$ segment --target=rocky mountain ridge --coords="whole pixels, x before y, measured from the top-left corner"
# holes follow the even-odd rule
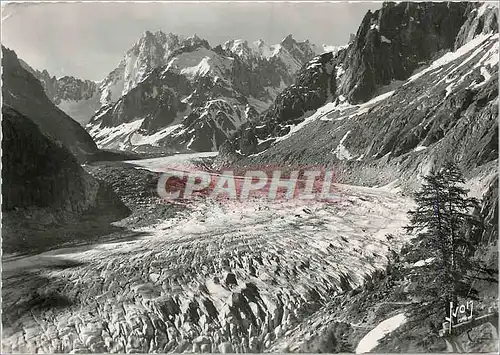
[[[16,110],[21,114],[28,117],[39,127],[43,134],[59,141],[71,151],[80,161],[84,161],[97,152],[98,148],[87,132],[75,121],[60,109],[55,106],[47,96],[41,83],[30,71],[26,70],[24,66],[19,60],[16,53],[2,46],[2,66],[3,70],[2,77],[3,82],[2,89],[3,104],[7,105]]]
[[[82,125],[86,124],[88,120],[100,107],[99,83],[89,80],[84,80],[69,76],[65,76],[58,78],[49,74],[46,69],[42,71],[35,71],[35,75],[40,81],[44,87],[45,92],[52,102],[76,121]]]
[[[83,214],[98,209],[106,210],[103,218],[107,223],[126,216],[129,211],[106,184],[97,180],[84,170],[70,150],[59,141],[48,137],[36,123],[35,119],[30,118],[4,103],[2,109],[2,222],[3,252],[8,253],[24,253],[40,248],[49,248],[60,243],[74,242],[74,236],[68,230],[59,237],[54,235],[54,228],[68,223],[73,226],[78,225]],[[93,229],[94,236],[98,232]]]
[[[115,149],[138,151],[216,151],[221,144],[244,123],[252,119],[259,112],[265,110],[280,91],[293,82],[294,71],[308,59],[315,55],[312,44],[307,41],[299,43],[290,36],[286,37],[280,45],[274,46],[275,52],[270,52],[263,43],[253,49],[242,41],[234,41],[211,48],[208,42],[195,36],[184,40],[172,35],[168,36],[158,32],[154,34],[147,33],[134,48],[138,53],[131,51],[126,55],[139,58],[146,48],[154,48],[163,62],[163,66],[152,65],[150,61],[137,59],[132,66],[128,60],[123,60],[119,67],[129,67],[134,68],[114,71],[100,86],[109,103],[101,108],[88,124],[87,129],[100,146]],[[163,47],[151,46],[150,41],[168,42],[168,50],[158,49]],[[134,73],[135,84],[120,78],[128,77],[126,73]]]
[[[82,100],[87,100],[93,97],[98,85],[96,82],[89,80],[83,80],[75,78],[71,76],[66,76],[59,78],[52,76],[45,70],[41,72],[37,71],[38,77],[42,84],[47,95],[51,101],[58,105],[60,104],[62,100],[73,100],[77,101]]]
[[[297,42],[290,33],[279,44],[269,45],[262,40],[255,41],[250,43],[245,40],[232,40],[225,42],[221,48],[234,54],[247,61],[254,59],[265,59],[278,58],[283,61],[288,68],[293,72],[297,72],[301,68],[303,64],[316,55],[326,52],[336,52],[340,48],[326,45],[320,47],[306,40],[302,42]]]
[[[242,127],[221,147],[216,166],[274,163],[293,165],[316,163],[338,167],[338,178],[343,182],[373,186],[398,182],[410,189],[431,167],[453,158],[460,161],[461,166],[471,178],[483,170],[491,172],[486,180],[490,181],[497,154],[497,136],[498,9],[486,4],[482,5],[465,3],[387,3],[378,11],[366,15],[353,42],[334,56],[325,54],[312,60],[299,74],[296,85],[291,86],[278,96],[271,108],[252,122]],[[424,32],[423,24],[432,28],[430,32]],[[404,25],[405,30],[397,32]]]

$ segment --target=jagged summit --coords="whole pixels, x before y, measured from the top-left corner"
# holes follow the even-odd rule
[[[269,45],[262,39],[252,42],[241,39],[230,40],[225,42],[222,48],[246,59],[253,58],[265,59],[278,58],[292,71],[296,72],[303,64],[307,60],[315,55],[334,50],[332,46],[318,46],[312,43],[308,40],[301,42],[297,42],[291,34],[277,44]]]
[[[72,156],[47,143],[21,113],[4,110],[4,186],[12,187],[2,202],[10,215],[20,207],[60,205],[78,213],[97,206],[81,229],[74,218],[57,241],[57,249],[43,254],[7,258],[4,352],[127,352],[224,353],[289,352],[329,353],[440,352],[451,347],[469,352],[497,352],[496,331],[474,320],[490,321],[498,315],[491,309],[498,297],[496,278],[498,225],[498,11],[463,3],[385,4],[380,12],[369,12],[347,46],[326,51],[290,37],[273,46],[258,40],[233,40],[212,48],[196,37],[178,39],[178,45],[166,45],[168,36],[150,31],[102,84],[110,99],[85,127],[100,147],[152,154],[155,159],[141,159],[142,154],[118,154],[136,161],[88,163],[82,168],[111,186],[132,211],[132,215],[113,224],[102,239],[97,223],[116,209],[109,195],[100,195],[96,182],[79,173],[79,164],[62,164]],[[466,279],[451,280],[456,290],[473,290],[474,311],[470,338],[465,331],[442,338],[436,335],[450,307],[440,293],[421,289],[450,258],[405,230],[409,208],[435,224],[427,226],[440,232],[436,219],[451,210],[443,208],[455,190],[460,196],[464,188],[483,202],[461,216],[474,221],[444,226],[466,244],[445,237],[453,252],[484,260],[490,279]],[[11,68],[18,89],[4,88],[5,96],[21,110],[40,101],[42,88],[26,71]],[[39,234],[35,228],[52,238],[51,221],[30,212],[17,226],[28,225],[31,230],[7,234],[23,254]],[[418,183],[448,160],[455,160],[467,182],[454,187],[425,185],[421,190]],[[210,174],[212,183],[189,199],[182,176],[204,171]],[[275,196],[277,180],[296,180],[293,196]],[[257,169],[272,179],[262,190],[244,173]],[[181,201],[160,200],[161,192],[184,192]],[[258,193],[246,199],[239,187],[249,181]],[[428,204],[415,203],[411,197],[416,190],[425,191]],[[90,237],[82,249],[71,237],[88,231]],[[175,169],[179,178],[164,180],[166,170]],[[47,124],[57,120],[56,111],[46,113]],[[427,303],[436,305],[430,318]],[[37,118],[43,106],[30,112]],[[67,135],[67,126],[54,133]],[[214,153],[183,154],[210,150]],[[465,271],[465,263],[454,271]]]
[[[281,42],[282,44],[285,43],[295,41],[293,38],[293,35],[292,34],[288,34]]]
[[[185,39],[176,38],[175,46],[156,45],[150,35],[151,40],[142,41],[136,53],[128,54],[118,69],[111,73],[102,86],[103,100],[108,105],[96,114],[87,127],[94,138],[103,146],[115,149],[141,149],[150,142],[159,147],[167,145],[181,149],[204,151],[217,150],[220,144],[241,125],[265,109],[281,90],[292,83],[294,74],[317,53],[309,42],[298,43],[293,39],[285,46],[279,44],[268,46],[263,41],[251,42],[241,39],[226,41],[223,46],[211,47],[207,41],[195,34]]]
[[[144,39],[147,38],[154,38],[160,41],[165,41],[170,38],[182,38],[179,36],[171,33],[167,33],[163,32],[161,29],[153,32],[149,30],[146,30],[141,37],[137,42],[139,42]]]
[[[195,34],[181,41],[181,47],[203,47],[208,49],[212,49],[208,41]]]
[[[217,132],[211,141],[201,140],[190,143],[188,137],[180,143],[199,150],[215,150],[231,132],[256,113],[266,109],[279,92],[292,83],[295,74],[305,63],[323,50],[307,41],[298,43],[291,35],[284,43],[268,45],[261,39],[254,42],[241,39],[227,41],[223,46],[211,47],[208,41],[195,34],[187,38],[168,32],[147,30],[142,35],[126,53],[116,68],[97,84],[82,83],[81,94],[77,94],[78,83],[51,78],[49,74],[40,76],[55,103],[85,126],[93,116],[98,117],[89,124],[93,136],[104,146],[115,148],[125,147],[121,141],[127,134],[116,134],[112,144],[110,134],[104,134],[99,125],[108,127],[122,124],[143,118],[141,133],[146,137],[172,124],[170,116],[188,107],[190,111],[199,108],[198,116],[204,119],[204,110],[212,115],[223,111],[230,123],[219,121],[210,128],[195,129],[195,134],[210,136]],[[215,98],[225,100],[226,104],[212,103]],[[107,109],[117,105],[121,108],[113,113]],[[148,93],[143,96],[136,96],[143,91]],[[170,108],[160,109],[164,103]],[[136,142],[147,141],[142,138]]]

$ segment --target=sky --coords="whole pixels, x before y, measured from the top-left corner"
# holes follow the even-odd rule
[[[209,2],[152,2],[106,3],[100,2],[56,3],[23,3],[2,3],[2,44],[13,50],[32,67],[39,70],[47,69],[51,75],[60,76],[69,75],[84,79],[99,81],[115,68],[121,59],[146,30],[153,32],[160,30],[188,37],[194,34],[205,39],[214,47],[231,39],[242,39],[250,41],[261,39],[270,44],[278,43],[290,33],[298,42],[307,39],[316,44],[342,45],[347,43],[350,33],[355,33],[363,17],[368,10],[375,10],[381,7],[381,3],[372,2],[306,3],[276,2],[246,3],[240,2],[219,3]]]

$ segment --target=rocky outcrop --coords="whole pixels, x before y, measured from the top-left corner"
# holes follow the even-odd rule
[[[493,4],[484,3],[479,6],[471,2],[468,6],[468,10],[469,16],[457,35],[455,42],[455,49],[457,49],[470,41],[478,35],[498,32],[498,8],[491,6]]]
[[[313,48],[310,42],[307,40],[303,42],[297,42],[293,37],[291,33],[286,37],[285,37],[281,43],[281,46],[294,58],[300,63],[304,63],[317,54]]]
[[[52,103],[45,93],[40,81],[22,66],[14,52],[2,46],[2,66],[3,70],[2,77],[3,81],[2,90],[3,103],[18,111],[22,114],[30,118],[39,128],[44,135],[58,140],[74,154],[80,161],[84,161],[91,155],[97,152],[97,147],[88,133],[75,121]]]

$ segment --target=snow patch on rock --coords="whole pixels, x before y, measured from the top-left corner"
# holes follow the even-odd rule
[[[367,353],[374,349],[379,343],[379,341],[405,323],[406,323],[407,319],[404,313],[400,313],[382,322],[361,339],[355,351],[356,354]]]

